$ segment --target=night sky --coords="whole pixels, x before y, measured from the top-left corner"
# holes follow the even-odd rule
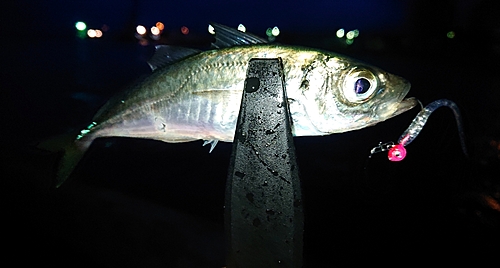
[[[204,32],[208,21],[214,21],[229,25],[242,23],[256,29],[278,25],[289,31],[309,31],[313,29],[327,30],[338,27],[357,28],[364,30],[392,30],[402,23],[408,12],[405,8],[405,3],[410,1],[392,1],[388,0],[370,1],[308,1],[308,3],[290,3],[290,1],[179,1],[149,1],[145,0],[127,1],[17,1],[17,19],[30,18],[26,23],[29,27],[44,32],[51,31],[56,28],[68,32],[75,20],[84,20],[94,27],[98,27],[104,24],[109,25],[111,30],[122,30],[131,20],[135,23],[150,25],[161,19],[168,27],[178,27],[185,25]]]
[[[2,2],[1,16],[2,50],[0,138],[1,175],[5,211],[8,256],[23,255],[16,263],[33,262],[60,267],[224,267],[224,197],[228,166],[232,148],[230,143],[220,143],[210,155],[201,141],[177,144],[122,138],[105,138],[96,140],[74,172],[71,180],[58,189],[52,188],[59,154],[37,149],[36,144],[45,139],[80,129],[88,125],[99,108],[111,97],[150,72],[147,62],[158,43],[209,49],[212,38],[206,28],[211,21],[234,27],[244,23],[248,31],[265,38],[266,28],[277,26],[282,30],[275,42],[326,49],[359,59],[405,78],[413,84],[409,96],[417,97],[424,105],[444,97],[457,103],[462,112],[470,158],[465,157],[461,150],[454,117],[448,109],[442,108],[433,114],[419,137],[409,146],[407,160],[392,164],[381,154],[368,158],[370,149],[379,143],[397,139],[417,113],[417,108],[373,127],[338,135],[294,139],[302,183],[305,214],[304,262],[307,267],[328,267],[332,265],[389,263],[405,266],[417,259],[427,263],[436,259],[444,264],[461,263],[464,258],[478,262],[497,257],[500,233],[500,112],[498,82],[500,67],[500,6],[496,0],[432,1],[428,0],[328,1],[225,1],[37,1],[22,0]],[[158,20],[166,24],[161,40],[140,43],[134,35],[136,25],[153,26]],[[74,26],[77,21],[84,21],[90,29],[107,29],[101,39],[92,39],[78,33]],[[335,34],[339,28],[360,31],[351,46]],[[181,26],[190,27],[189,35],[181,34]]]

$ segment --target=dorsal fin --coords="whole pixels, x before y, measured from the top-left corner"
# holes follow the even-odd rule
[[[189,48],[180,47],[168,45],[159,45],[155,46],[156,51],[153,57],[147,62],[153,71],[158,68],[167,65],[171,64],[180,60],[186,57],[196,54],[200,52],[200,50]]]
[[[242,32],[236,29],[231,28],[217,23],[209,23],[212,25],[215,31],[215,36],[216,42],[211,45],[215,48],[224,48],[241,45],[264,44],[268,42],[264,39],[259,37],[251,34]]]

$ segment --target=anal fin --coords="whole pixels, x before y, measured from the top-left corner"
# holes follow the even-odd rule
[[[205,146],[209,144],[211,144],[211,149],[210,147],[209,153],[211,153],[216,146],[219,140],[215,139],[211,140],[205,140],[203,144],[203,146]]]

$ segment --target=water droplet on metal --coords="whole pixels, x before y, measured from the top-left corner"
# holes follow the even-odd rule
[[[245,82],[245,90],[247,93],[251,93],[255,92],[259,89],[260,85],[260,81],[259,78],[254,77],[252,78],[247,78]]]

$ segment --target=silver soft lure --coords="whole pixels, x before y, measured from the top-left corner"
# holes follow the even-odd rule
[[[375,147],[371,151],[371,155],[379,152],[388,151],[388,159],[395,162],[403,160],[406,156],[406,151],[405,146],[409,145],[419,134],[423,128],[431,114],[437,109],[441,107],[449,107],[453,112],[455,116],[457,126],[462,149],[465,155],[468,156],[465,140],[465,136],[462,124],[461,114],[457,105],[453,101],[445,99],[437,100],[429,104],[420,111],[409,126],[403,133],[398,140],[396,145],[394,142],[382,143]]]

